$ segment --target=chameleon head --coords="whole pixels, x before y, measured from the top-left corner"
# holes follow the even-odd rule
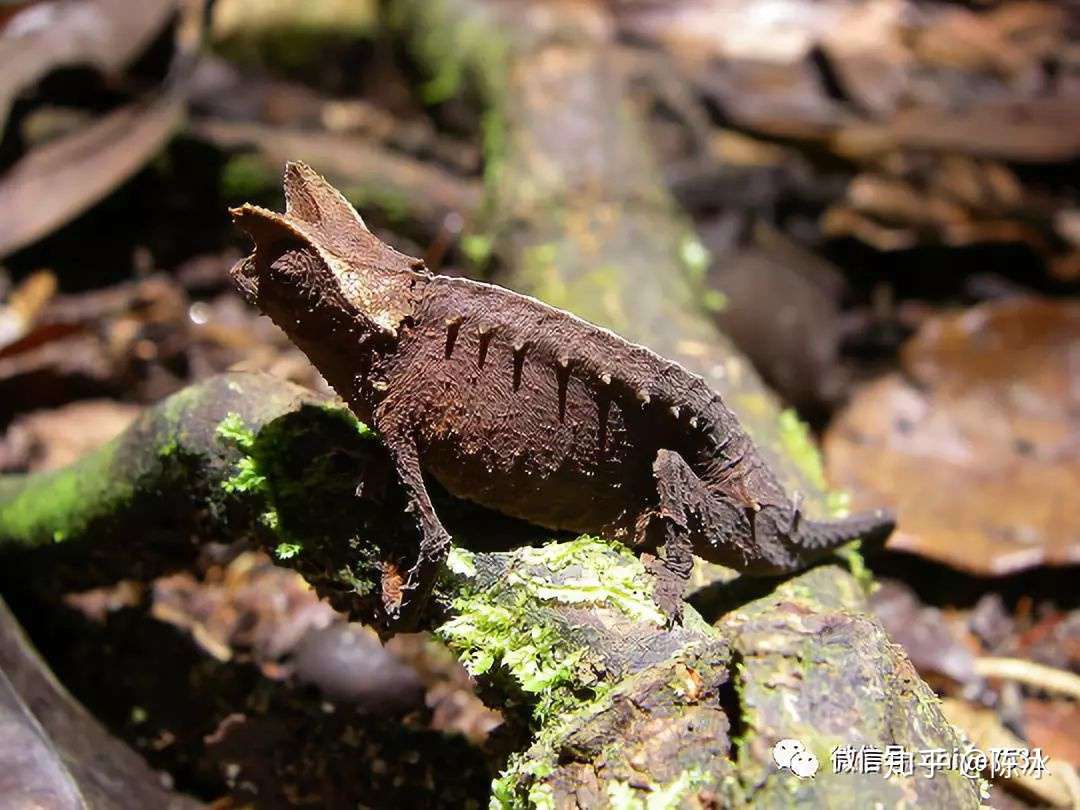
[[[254,240],[254,252],[235,264],[229,274],[243,295],[268,315],[305,349],[326,340],[332,331],[347,330],[360,339],[372,337],[396,338],[400,324],[413,314],[417,283],[430,276],[421,262],[390,248],[373,235],[345,197],[307,165],[289,162],[286,166],[284,180],[286,211],[282,214],[249,204],[230,210],[234,220]]]

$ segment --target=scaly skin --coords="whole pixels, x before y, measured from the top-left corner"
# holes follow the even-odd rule
[[[233,211],[235,219],[255,240],[255,251],[231,270],[241,291],[290,335],[359,417],[377,428],[390,452],[422,533],[418,559],[403,588],[386,584],[387,611],[398,620],[422,606],[450,541],[430,502],[421,473],[426,470],[454,495],[543,526],[617,538],[647,554],[649,568],[657,574],[655,600],[673,620],[681,616],[682,594],[694,554],[754,575],[796,571],[854,538],[884,542],[894,525],[884,511],[828,522],[805,521],[730,410],[700,377],[644,348],[566,312],[496,286],[430,274],[420,261],[400,254],[373,236],[346,200],[306,165],[288,164],[285,177],[287,209],[284,215],[247,205]]]

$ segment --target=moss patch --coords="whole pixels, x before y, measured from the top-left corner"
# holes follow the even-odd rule
[[[537,601],[586,602],[618,602],[636,608],[641,595],[634,595],[622,576],[615,576],[619,583],[610,592],[602,588],[594,572],[581,565],[589,560],[591,546],[598,545],[606,552],[609,547],[592,538],[584,537],[569,543],[553,543],[540,548],[524,548],[509,554],[515,560],[496,586],[479,588],[469,582],[477,574],[473,556],[462,548],[453,550],[446,569],[458,579],[451,607],[455,616],[438,627],[436,634],[453,650],[470,673],[479,677],[498,671],[533,701],[532,717],[539,725],[579,708],[583,702],[595,698],[595,676],[583,662],[585,652],[550,623],[544,623],[533,609]],[[533,569],[556,571],[571,565],[582,566],[583,573],[565,584],[530,573]]]
[[[453,549],[446,570],[454,580],[448,589],[454,593],[450,606],[453,617],[438,627],[435,633],[453,650],[472,675],[510,679],[515,689],[528,697],[537,727],[542,727],[555,717],[563,718],[603,696],[595,673],[588,662],[588,648],[552,621],[552,614],[543,609],[555,603],[582,607],[599,606],[613,610],[634,621],[664,626],[665,619],[653,602],[648,579],[633,552],[587,535],[571,541],[518,549],[503,555],[508,565],[493,582],[477,579],[475,559],[467,550]]]
[[[113,477],[112,468],[120,441],[114,441],[85,457],[77,463],[64,469],[25,476],[0,477],[0,538],[18,545],[32,546],[61,542],[84,532],[92,522],[123,507],[134,496],[134,485],[130,480]]]
[[[257,431],[252,430],[238,413],[230,413],[215,427],[218,440],[241,451],[230,474],[220,485],[226,494],[246,500],[250,508],[259,510],[259,523],[270,535],[276,558],[290,563],[315,583],[330,582],[335,589],[362,596],[372,593],[374,572],[371,545],[362,538],[376,510],[370,503],[356,497],[357,479],[356,461],[368,443],[376,440],[372,431],[343,406],[334,405],[307,405],[270,422]],[[355,563],[340,565],[341,558],[352,556]],[[342,548],[356,550],[352,555]]]

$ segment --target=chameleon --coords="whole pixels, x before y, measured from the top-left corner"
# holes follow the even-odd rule
[[[344,196],[305,164],[285,165],[285,214],[248,204],[230,210],[235,223],[253,239],[254,250],[229,270],[237,290],[288,334],[360,420],[372,426],[385,444],[420,538],[416,560],[392,588],[383,582],[383,605],[391,621],[405,621],[425,604],[452,543],[432,504],[424,475],[430,475],[453,495],[543,527],[602,536],[634,548],[653,577],[653,599],[670,623],[681,622],[684,590],[696,556],[753,575],[775,575],[798,571],[854,539],[883,544],[895,525],[885,509],[822,522],[805,518],[797,495],[789,496],[733,413],[703,379],[646,348],[543,302],[492,284],[430,273],[422,260],[409,257],[378,239]]]

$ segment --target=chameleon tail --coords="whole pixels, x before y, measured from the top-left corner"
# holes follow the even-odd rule
[[[867,546],[882,546],[895,528],[895,517],[886,510],[874,510],[835,520],[825,521],[806,521],[800,522],[792,538],[795,544],[804,548],[826,550],[838,547],[859,538]]]

